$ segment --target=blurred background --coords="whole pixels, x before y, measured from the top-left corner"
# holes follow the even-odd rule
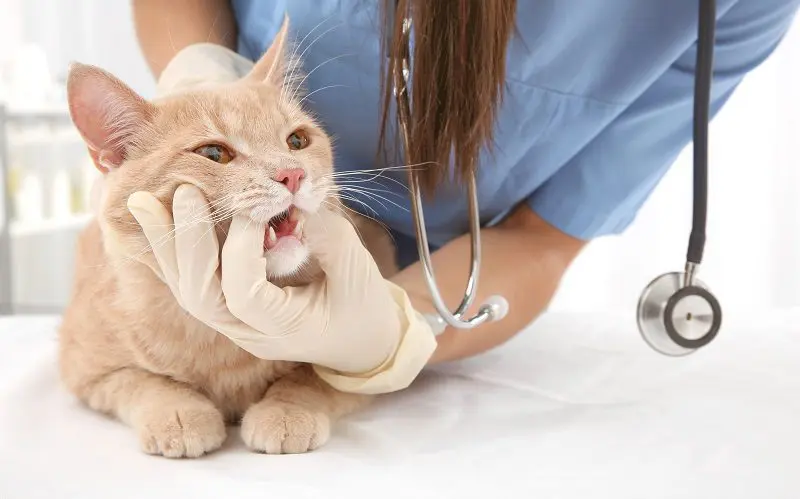
[[[128,0],[0,0],[4,21],[0,36],[0,158],[4,183],[0,185],[0,313],[58,313],[69,296],[76,234],[89,219],[87,203],[89,188],[96,173],[66,111],[64,84],[68,63],[73,60],[105,67],[147,98],[153,95],[154,83],[136,43]],[[728,316],[760,310],[800,306],[800,26],[798,21],[777,52],[747,79],[712,125],[709,224],[706,258],[700,277],[713,287]],[[663,272],[682,269],[691,214],[691,152],[688,148],[665,178],[626,235],[596,241],[581,256],[567,276],[551,308],[560,310],[589,311],[616,309],[630,312],[633,321],[638,294],[650,279]]]
[[[64,82],[69,62],[78,61],[97,65],[112,72],[145,96],[153,95],[154,83],[137,45],[128,0],[0,0],[0,10],[5,20],[0,36],[0,157],[5,185],[0,191],[0,313],[12,310],[16,313],[58,312],[64,305],[70,289],[76,235],[89,218],[87,202],[89,187],[97,172],[67,114]]]

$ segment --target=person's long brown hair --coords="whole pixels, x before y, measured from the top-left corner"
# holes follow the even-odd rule
[[[419,172],[421,186],[428,193],[442,181],[452,157],[457,181],[476,168],[481,147],[491,148],[496,114],[502,100],[506,67],[506,48],[514,30],[517,0],[383,0],[383,54],[399,54],[402,50],[402,25],[405,14],[412,19],[414,43],[411,58],[413,68],[409,94],[411,105],[409,132],[411,155],[404,160],[408,164],[427,164],[413,167]],[[381,80],[383,107],[380,128],[380,151],[386,151],[387,125],[390,107],[394,99],[393,68],[388,57],[384,57],[385,70]]]

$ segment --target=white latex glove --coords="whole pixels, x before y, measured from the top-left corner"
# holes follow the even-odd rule
[[[173,57],[161,73],[157,83],[157,95],[162,96],[191,88],[235,81],[245,76],[252,69],[254,62],[221,45],[210,43],[197,43],[184,48]]]
[[[306,286],[279,288],[266,280],[266,261],[263,255],[264,226],[243,217],[234,217],[219,259],[219,247],[207,202],[199,189],[190,185],[181,185],[174,194],[173,215],[150,193],[138,192],[129,197],[128,206],[151,243],[159,268],[155,270],[172,291],[181,306],[196,318],[228,337],[242,348],[260,358],[311,363],[321,377],[338,390],[363,393],[385,393],[407,387],[424,367],[436,347],[433,331],[425,318],[413,309],[405,291],[382,277],[373,259],[361,242],[353,226],[344,218],[328,211],[307,218],[306,233],[320,236],[310,247],[325,272],[325,279]]]

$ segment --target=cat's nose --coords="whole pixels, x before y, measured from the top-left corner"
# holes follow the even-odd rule
[[[290,192],[294,194],[299,190],[301,181],[305,178],[305,170],[301,168],[291,168],[289,169],[282,169],[278,171],[274,177],[274,180],[285,185]]]

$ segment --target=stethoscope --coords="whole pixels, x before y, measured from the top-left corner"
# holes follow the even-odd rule
[[[710,343],[720,330],[722,315],[719,303],[703,282],[696,276],[702,260],[706,236],[708,163],[708,130],[716,8],[715,0],[699,0],[698,35],[694,97],[693,154],[693,216],[684,272],[668,272],[653,279],[642,292],[637,307],[637,323],[640,333],[649,346],[663,354],[673,356],[687,355]],[[473,317],[466,318],[464,314],[474,301],[477,288],[481,259],[479,214],[475,173],[467,175],[471,246],[471,266],[464,297],[456,310],[451,312],[444,303],[435,280],[426,231],[419,180],[416,171],[409,171],[409,186],[418,251],[427,285],[437,313],[427,315],[435,334],[440,334],[448,325],[458,329],[471,329],[489,321],[499,321],[508,313],[508,301],[501,296],[492,296],[483,303]],[[408,128],[410,110],[409,99],[406,90],[410,73],[410,53],[409,44],[411,20],[405,17],[401,31],[402,41],[398,64],[394,64],[393,79],[401,136],[406,157],[410,156]]]

